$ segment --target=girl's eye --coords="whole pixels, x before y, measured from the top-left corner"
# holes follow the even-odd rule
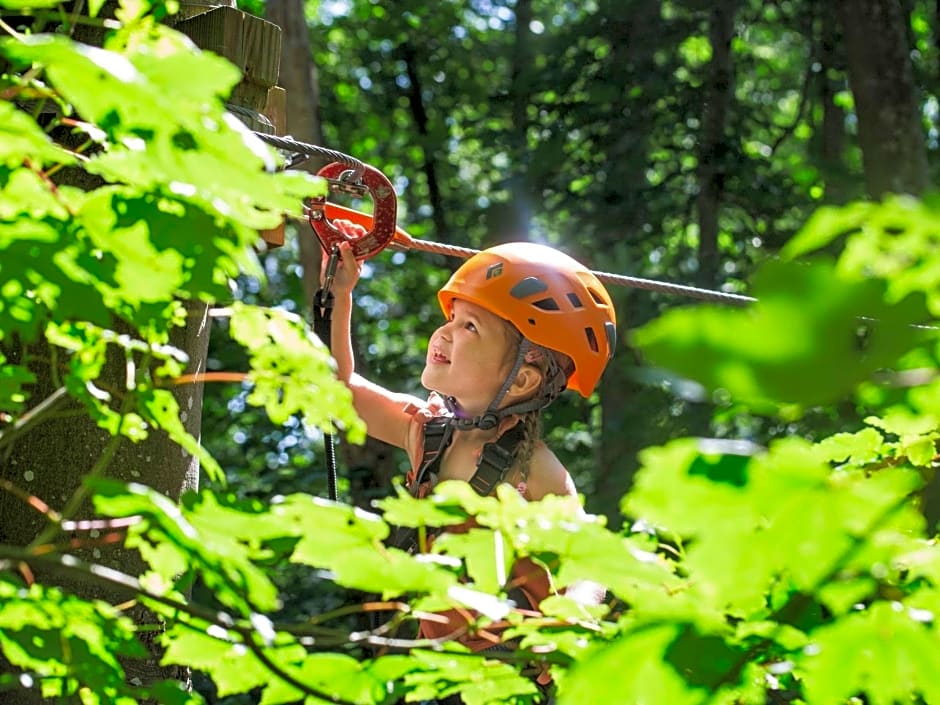
[[[477,331],[477,329],[474,323],[471,322],[467,322],[465,326],[468,331],[475,332]]]

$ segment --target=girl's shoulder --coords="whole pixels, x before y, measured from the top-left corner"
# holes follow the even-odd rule
[[[577,496],[574,484],[566,468],[554,453],[541,439],[535,445],[530,462],[525,494],[529,500],[538,500],[550,494],[565,496]]]

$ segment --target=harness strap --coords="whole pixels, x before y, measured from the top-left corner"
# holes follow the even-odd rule
[[[518,423],[493,441],[484,444],[474,474],[468,482],[480,496],[488,496],[503,479],[512,466],[516,450],[524,437],[524,423]],[[438,472],[444,451],[448,448],[452,440],[455,427],[454,417],[445,416],[431,418],[424,426],[424,435],[422,455],[413,485],[409,490],[414,494],[420,485],[428,479],[431,474]]]
[[[431,474],[437,473],[445,450],[449,447],[453,437],[454,426],[451,417],[433,417],[423,425],[423,449],[418,471],[415,476],[413,487],[409,488],[412,494],[416,493],[421,484],[427,480]]]
[[[313,302],[313,329],[318,338],[329,348],[331,337],[332,314],[334,302],[334,296],[327,283],[316,292]],[[324,433],[324,447],[327,470],[327,486],[329,500],[336,501],[338,497],[337,482],[337,468],[334,435],[330,433]]]
[[[516,450],[524,437],[524,424],[521,422],[506,431],[494,441],[484,444],[477,464],[476,471],[469,483],[480,496],[488,496],[503,479],[512,466]]]

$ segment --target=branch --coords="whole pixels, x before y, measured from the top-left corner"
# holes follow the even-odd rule
[[[34,425],[42,421],[46,415],[68,398],[66,387],[59,387],[41,402],[23,414],[12,426],[0,432],[0,449],[11,443],[18,437],[27,431]]]

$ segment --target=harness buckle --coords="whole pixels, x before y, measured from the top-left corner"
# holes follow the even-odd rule
[[[475,473],[468,483],[480,496],[488,496],[496,486],[500,483],[512,464],[514,456],[514,450],[508,450],[496,442],[484,443]]]

